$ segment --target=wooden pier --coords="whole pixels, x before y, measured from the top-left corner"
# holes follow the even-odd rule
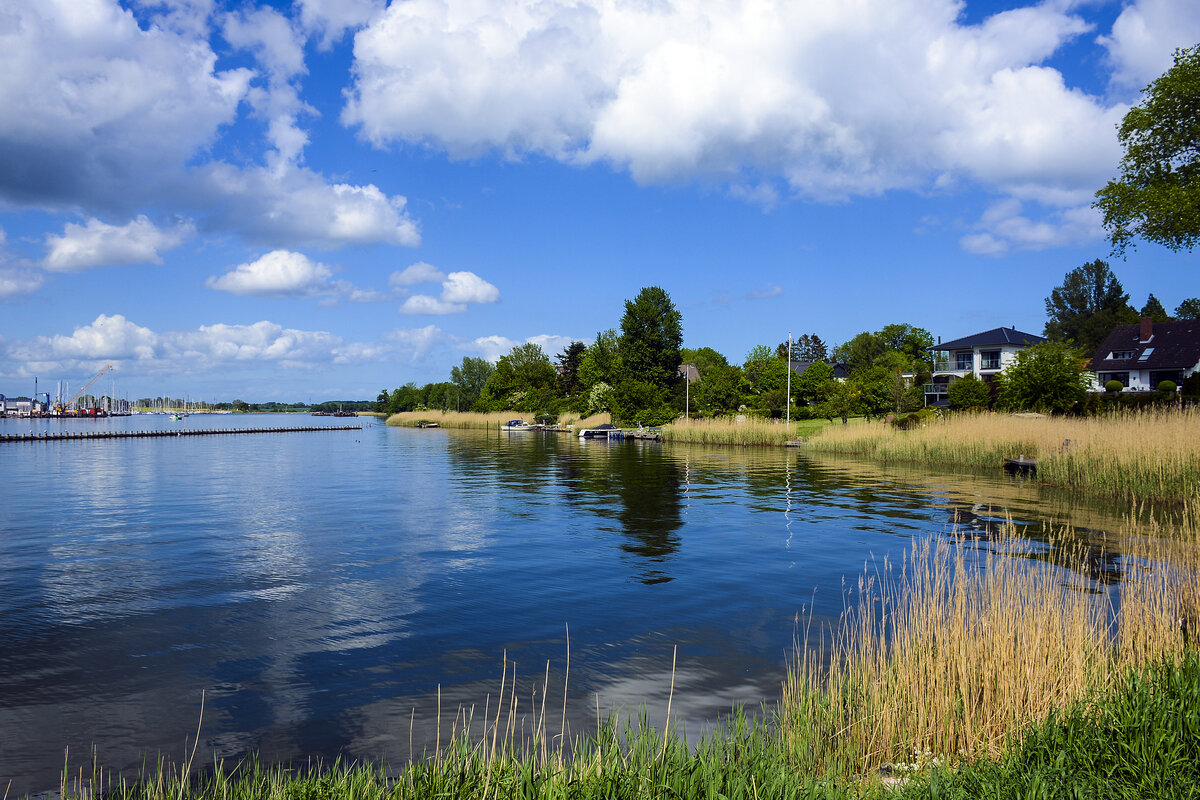
[[[51,432],[16,434],[0,434],[0,442],[33,442],[79,440],[102,440],[148,438],[168,438],[190,436],[308,432],[339,431],[362,430],[362,425],[354,426],[310,426],[288,427],[211,429],[173,429],[134,431]]]

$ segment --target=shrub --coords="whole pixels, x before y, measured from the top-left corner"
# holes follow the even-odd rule
[[[898,416],[892,422],[893,427],[900,430],[911,430],[920,427],[922,423],[921,418],[918,413],[911,413]]]
[[[1108,381],[1105,385],[1105,390],[1109,392],[1116,393],[1121,391],[1125,388],[1121,381],[1115,379]]]
[[[991,399],[990,388],[986,382],[977,378],[973,373],[969,373],[950,384],[947,391],[949,404],[953,409],[984,409],[988,407]]]
[[[1176,393],[1177,388],[1176,384],[1172,381],[1168,380],[1158,382],[1157,389],[1161,394]]]

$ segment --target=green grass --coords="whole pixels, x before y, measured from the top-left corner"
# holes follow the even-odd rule
[[[1115,693],[1076,704],[1028,731],[1000,760],[938,765],[926,774],[915,778],[899,795],[904,798],[996,798],[1000,800],[1032,798],[1193,798],[1200,796],[1200,657],[1193,651],[1177,663],[1168,662],[1130,673]]]
[[[411,798],[454,798],[458,799],[515,798],[526,800],[585,798],[723,798],[727,800],[755,800],[759,798],[849,798],[863,796],[853,784],[817,780],[798,771],[770,729],[737,713],[726,730],[692,745],[673,732],[664,737],[644,720],[625,726],[609,721],[595,735],[577,741],[571,758],[534,749],[521,756],[507,755],[491,756],[487,742],[473,742],[463,734],[443,753],[391,775],[380,765],[337,762],[324,768],[311,764],[297,769],[278,766],[265,767],[253,759],[233,767],[217,764],[185,780],[178,772],[156,764],[133,782],[107,779],[101,774],[90,775],[86,781],[64,781],[63,800],[95,800],[84,787],[90,782],[113,800],[400,800]]]

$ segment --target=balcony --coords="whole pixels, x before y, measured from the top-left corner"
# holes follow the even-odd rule
[[[923,391],[925,395],[943,395],[948,393],[948,384],[944,383],[929,383],[924,384]]]
[[[955,360],[938,360],[933,362],[933,372],[969,372],[973,370],[973,365],[969,362],[961,365]]]

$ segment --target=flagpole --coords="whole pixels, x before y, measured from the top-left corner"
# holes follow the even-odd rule
[[[788,346],[786,356],[787,380],[786,406],[786,424],[790,435],[790,381],[791,371],[792,335],[789,330]]]

